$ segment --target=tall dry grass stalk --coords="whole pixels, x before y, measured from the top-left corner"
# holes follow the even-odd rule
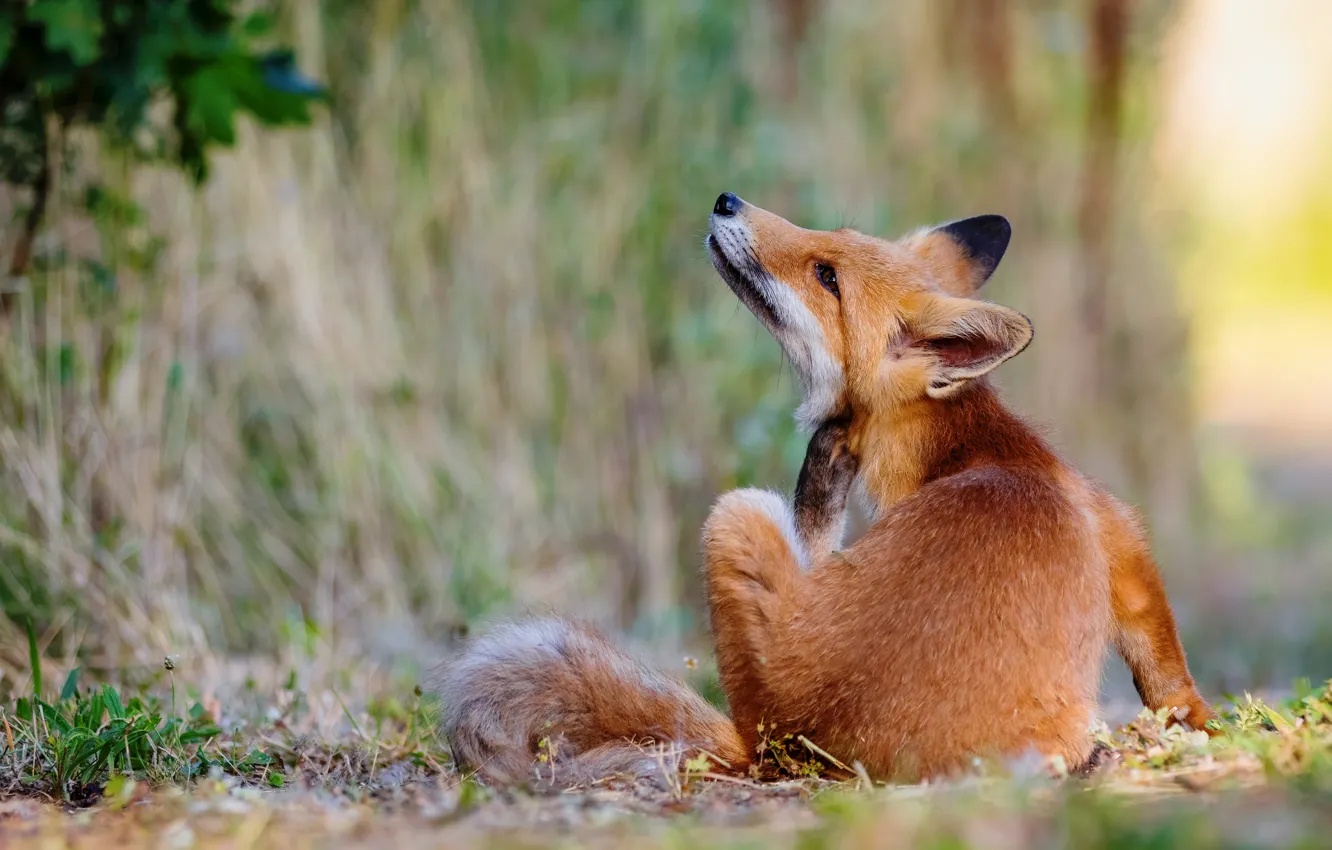
[[[143,225],[109,227],[74,212],[70,179],[44,244],[106,261],[118,274],[113,304],[89,309],[78,263],[49,264],[3,339],[4,385],[19,416],[0,425],[7,593],[35,586],[43,598],[6,604],[38,612],[54,651],[150,661],[178,648],[265,648],[310,631],[384,655],[412,654],[478,615],[549,605],[674,645],[699,636],[696,531],[714,495],[744,483],[790,488],[803,446],[789,418],[796,394],[775,346],[714,279],[699,244],[712,198],[726,188],[814,227],[845,224],[889,236],[931,221],[996,210],[1014,219],[1017,237],[990,294],[1032,316],[1037,343],[1001,377],[1018,405],[1051,424],[1066,450],[1177,531],[1189,501],[1191,427],[1180,375],[1183,330],[1148,238],[1125,203],[1107,227],[1114,247],[1107,324],[1117,336],[1114,370],[1131,377],[1131,403],[1088,395],[1077,313],[1075,211],[1086,68],[1078,49],[1080,4],[988,4],[1002,36],[960,28],[947,3],[812,2],[804,29],[785,27],[766,3],[284,2],[284,21],[308,70],[332,85],[332,109],[308,132],[246,133],[198,195],[174,175],[136,170],[103,153],[91,169],[149,211]],[[1150,124],[1149,83],[1134,76],[1117,193],[1129,195],[1146,179],[1136,146]],[[154,234],[164,239],[161,259],[138,270],[127,258]],[[22,647],[13,624],[0,620],[0,645]]]

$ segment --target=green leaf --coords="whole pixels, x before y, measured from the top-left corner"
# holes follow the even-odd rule
[[[70,699],[76,696],[77,692],[77,684],[80,671],[80,667],[75,667],[69,673],[61,690],[60,699],[62,702]]]
[[[125,711],[119,694],[116,689],[109,685],[103,685],[102,694],[108,716],[112,719],[123,719],[125,716]]]
[[[190,744],[204,742],[213,738],[221,734],[221,729],[215,725],[206,725],[197,728],[189,729],[179,735],[179,741],[183,744]]]
[[[709,757],[704,753],[700,753],[697,757],[686,760],[686,771],[689,773],[702,773],[706,772],[710,769],[711,763]]]
[[[457,810],[461,812],[469,811],[485,800],[487,796],[485,788],[469,778],[464,778],[458,785]]]
[[[282,788],[285,783],[285,778],[283,774],[276,772],[270,772],[267,777],[267,781],[270,786],[274,788]]]
[[[241,768],[250,768],[269,765],[273,760],[271,756],[255,747],[244,757],[240,763]]]
[[[261,11],[256,11],[247,16],[241,25],[241,31],[247,38],[260,38],[273,32],[274,24],[271,15]]]
[[[0,11],[0,66],[4,66],[13,43],[14,34],[17,27],[13,17],[9,11]]]
[[[1298,677],[1293,682],[1294,699],[1297,703],[1316,693],[1309,677]]]
[[[323,88],[299,73],[289,52],[274,52],[257,61],[250,57],[236,55],[220,62],[239,108],[247,110],[260,122],[267,125],[304,124],[309,122],[308,103],[323,96]]]
[[[95,728],[100,725],[102,716],[105,711],[105,700],[102,691],[94,691],[84,704],[84,710],[77,715],[76,719],[79,725]]]
[[[57,737],[67,734],[75,728],[64,715],[54,707],[40,700],[34,700],[34,711],[39,711],[40,716],[44,719],[49,730]]]
[[[29,620],[26,625],[33,684],[33,692],[35,697],[40,698],[42,690],[42,674],[40,656],[34,624]]]
[[[117,774],[108,781],[103,793],[103,797],[112,809],[118,810],[123,808],[132,800],[136,784],[135,780],[129,774]]]
[[[168,393],[173,393],[178,392],[182,384],[184,375],[184,365],[179,361],[173,361],[168,371],[166,385]]]
[[[96,0],[35,0],[27,8],[27,19],[44,25],[45,45],[49,50],[66,52],[77,66],[83,67],[95,62],[101,55],[99,42],[103,31],[103,25]]]
[[[221,63],[204,67],[186,80],[184,86],[188,96],[186,118],[187,129],[196,137],[197,143],[203,146],[213,143],[229,146],[235,144],[234,113],[239,106],[227,68]]]
[[[63,387],[71,385],[75,379],[77,363],[77,352],[72,343],[62,343],[58,350],[58,368],[59,384]]]

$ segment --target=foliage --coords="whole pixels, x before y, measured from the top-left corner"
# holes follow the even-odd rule
[[[21,184],[33,183],[43,166],[49,126],[93,125],[147,158],[167,158],[177,162],[199,181],[207,176],[206,150],[211,146],[235,143],[235,116],[246,112],[266,124],[306,123],[309,119],[307,104],[322,91],[296,71],[291,51],[258,49],[257,45],[270,35],[272,23],[267,14],[257,12],[240,19],[231,0],[8,0],[0,10],[0,108],[5,118],[1,180]],[[164,127],[152,121],[151,107],[162,96],[170,96],[172,140]]]

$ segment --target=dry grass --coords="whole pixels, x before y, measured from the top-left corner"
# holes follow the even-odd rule
[[[1213,740],[1177,727],[1167,730],[1150,713],[1100,738],[1113,752],[1089,780],[1061,778],[1040,762],[984,767],[969,778],[931,786],[888,786],[807,778],[770,782],[687,773],[639,783],[608,782],[562,792],[496,791],[458,774],[421,720],[429,714],[387,697],[349,704],[339,694],[286,688],[251,701],[236,693],[217,709],[223,732],[208,743],[181,751],[186,759],[208,753],[213,765],[196,780],[163,784],[141,773],[138,781],[116,778],[71,803],[54,800],[21,751],[25,731],[12,706],[5,709],[5,724],[21,745],[6,747],[0,768],[13,785],[0,807],[0,840],[10,847],[345,847],[428,844],[471,847],[602,846],[680,847],[784,846],[989,847],[1121,847],[1142,846],[1255,847],[1305,846],[1327,827],[1332,780],[1332,687],[1312,692],[1306,688],[1278,708],[1245,698],[1225,712],[1227,737]],[[260,767],[222,755],[257,751],[265,757]]]
[[[1012,15],[1014,123],[995,123],[987,69],[956,64],[973,46],[939,3],[829,2],[801,45],[788,44],[769,4],[568,4],[544,10],[526,3],[316,4],[292,0],[281,15],[311,73],[331,84],[334,105],[311,131],[244,136],[198,196],[180,180],[87,148],[64,179],[26,301],[3,340],[0,528],[7,612],[35,615],[48,653],[110,667],[208,647],[271,651],[313,624],[326,636],[382,658],[422,655],[452,629],[491,612],[547,603],[671,647],[697,641],[696,532],[714,495],[735,485],[791,486],[802,447],[790,417],[795,391],[775,345],[715,282],[697,240],[712,199],[726,187],[816,227],[852,223],[884,235],[991,207],[1011,215],[1020,234],[993,292],[1033,316],[1041,341],[1003,378],[1022,407],[1050,422],[1080,461],[1147,504],[1167,543],[1188,511],[1192,430],[1171,369],[1126,367],[1142,405],[1131,429],[1105,422],[1123,404],[1087,397],[1074,305],[1077,248],[1058,222],[1071,213],[1079,147],[1066,134],[1081,124],[1076,94],[1060,86],[1082,75],[1078,57],[1047,44],[1051,27],[1077,27],[1072,8]],[[1128,250],[1116,274],[1115,324],[1136,341],[1125,357],[1176,363],[1183,356],[1174,309],[1144,251]],[[143,206],[142,220],[117,205],[81,209],[89,178]],[[0,621],[0,665],[17,676],[24,660],[22,631]],[[1153,447],[1147,474],[1133,458],[1134,446]],[[1142,16],[1142,39],[1158,36],[1154,14]],[[1121,223],[1126,243],[1139,231],[1131,211]],[[784,84],[797,53],[799,86]]]

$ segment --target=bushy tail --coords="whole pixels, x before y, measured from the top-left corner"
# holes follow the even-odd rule
[[[734,769],[744,769],[749,759],[732,722],[676,678],[649,668],[617,648],[591,626],[556,618],[505,624],[472,641],[458,658],[444,664],[437,672],[433,686],[443,705],[442,726],[456,761],[497,783],[547,782],[567,786],[615,775],[650,776],[677,769],[683,758],[705,751],[725,761]]]

